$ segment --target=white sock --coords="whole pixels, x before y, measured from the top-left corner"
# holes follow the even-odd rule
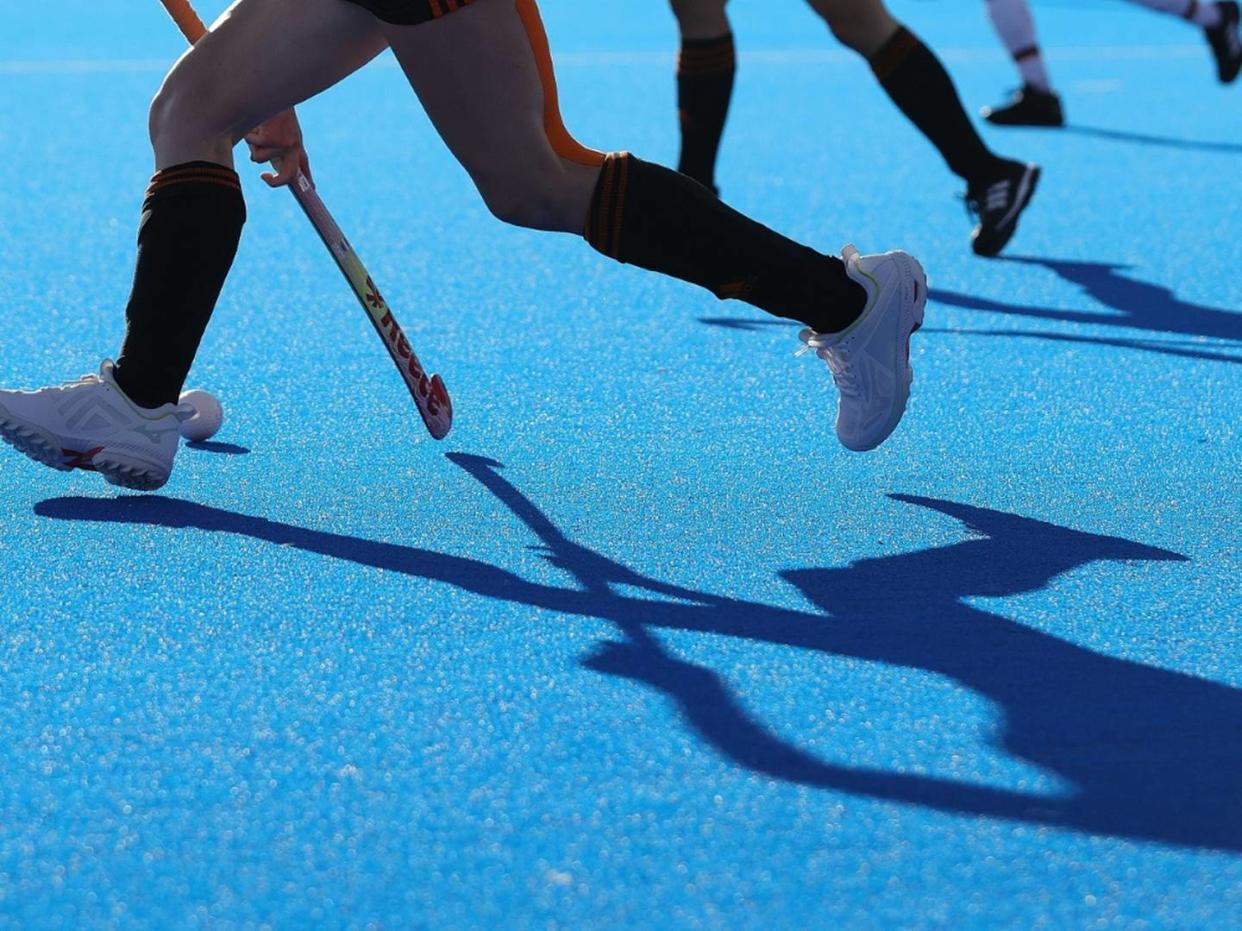
[[[1025,84],[1046,92],[1051,92],[1050,79],[1037,44],[1034,23],[1026,0],[987,0],[986,4],[989,15],[998,34],[1015,61]]]
[[[1220,24],[1222,17],[1218,4],[1211,2],[1198,2],[1198,0],[1130,0],[1139,5],[1155,10],[1184,18],[1204,28],[1211,28]]]

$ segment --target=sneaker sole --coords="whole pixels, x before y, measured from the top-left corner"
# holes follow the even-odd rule
[[[852,445],[841,438],[842,445],[854,452],[868,452],[880,446],[895,430],[904,416],[911,391],[914,374],[910,361],[910,343],[913,333],[918,331],[923,324],[928,291],[927,276],[920,262],[912,256],[904,255],[904,261],[906,276],[905,283],[912,291],[908,309],[903,308],[903,318],[908,314],[909,326],[901,351],[902,355],[895,359],[894,370],[903,372],[905,377],[899,381],[897,396],[889,418],[885,423],[877,439],[867,445]]]
[[[1000,238],[981,247],[978,237],[971,243],[975,254],[984,257],[994,257],[1000,253],[1016,233],[1018,221],[1033,197],[1043,170],[1038,165],[1027,165],[1019,186],[1018,195],[1005,223],[998,227]]]
[[[110,484],[128,489],[142,491],[154,491],[166,484],[170,475],[145,462],[106,448],[92,458],[92,465]]]
[[[66,464],[62,448],[51,436],[36,426],[14,417],[2,406],[0,406],[0,439],[31,459],[43,465],[61,472],[72,471],[72,467]]]
[[[111,484],[134,490],[149,491],[162,487],[168,480],[169,474],[147,462],[104,448],[90,458],[91,467],[68,464],[64,450],[59,442],[40,427],[12,416],[4,407],[0,405],[0,439],[36,462],[61,472],[70,472],[77,468],[97,471]]]
[[[981,117],[992,125],[1004,127],[1029,128],[1064,128],[1065,122],[1063,113],[1056,119],[1049,118],[1045,119],[1034,118],[1024,119],[1019,117],[1013,118],[998,115],[995,111],[984,108],[980,113]]]

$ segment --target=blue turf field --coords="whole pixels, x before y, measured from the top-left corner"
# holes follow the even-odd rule
[[[191,380],[223,397],[229,419],[215,446],[183,451],[173,481],[156,497],[117,496],[94,475],[59,476],[0,449],[0,928],[1242,927],[1241,386],[1242,87],[1217,88],[1199,35],[1187,25],[1112,2],[1035,4],[1072,125],[1066,132],[989,131],[999,149],[1045,164],[1043,188],[1003,262],[971,259],[956,182],[880,93],[864,64],[835,45],[801,4],[734,0],[742,71],[719,178],[729,201],[817,247],[906,248],[924,260],[935,287],[925,330],[915,341],[915,398],[900,431],[875,455],[849,455],[833,438],[826,371],[793,355],[795,330],[677,284],[613,266],[575,239],[505,229],[491,219],[386,60],[304,108],[309,149],[322,192],[458,406],[457,427],[445,445],[427,440],[399,380],[296,205],[246,169],[248,236]],[[147,154],[144,106],[180,41],[153,0],[0,5],[0,384],[42,384],[90,371],[119,344]],[[545,0],[568,125],[587,143],[673,160],[672,22],[661,0]],[[894,9],[941,52],[972,110],[1015,82],[977,0],[905,1]]]

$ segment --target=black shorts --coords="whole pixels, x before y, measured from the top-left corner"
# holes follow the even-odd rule
[[[388,23],[398,25],[417,25],[443,16],[469,4],[473,0],[346,0],[368,10],[381,20]]]

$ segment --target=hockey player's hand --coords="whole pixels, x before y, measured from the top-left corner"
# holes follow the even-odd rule
[[[279,187],[289,184],[296,177],[299,167],[309,180],[311,176],[308,158],[303,147],[301,129],[294,110],[290,109],[273,117],[247,134],[244,138],[250,149],[251,160],[256,163],[271,162],[275,172],[264,172],[261,177],[270,187]]]

